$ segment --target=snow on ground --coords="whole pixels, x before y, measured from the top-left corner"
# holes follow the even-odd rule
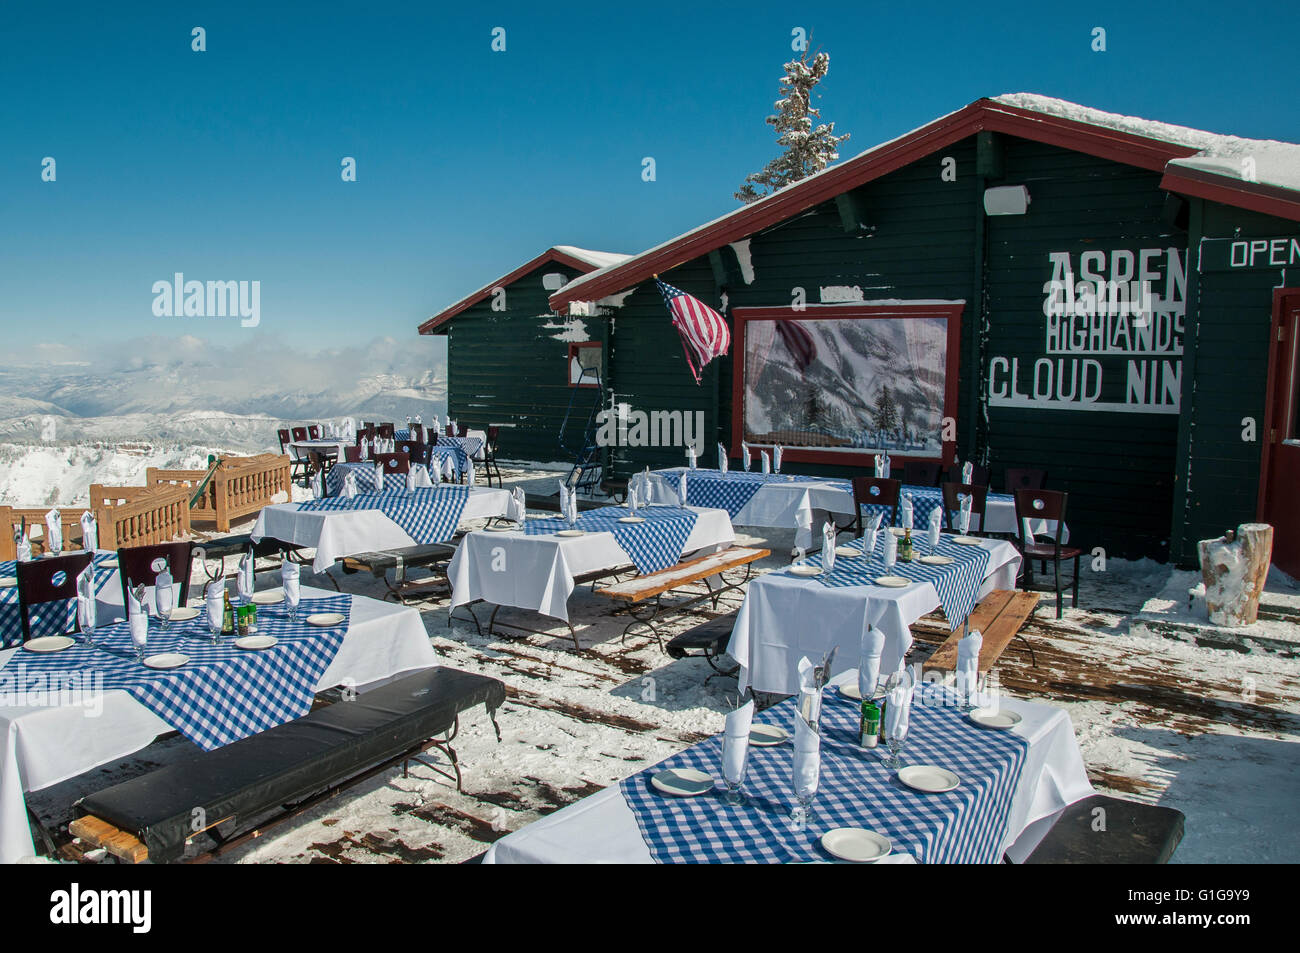
[[[433,599],[417,605],[443,664],[501,678],[510,694],[499,713],[500,744],[481,709],[465,715],[455,744],[465,778],[465,793],[418,764],[404,779],[398,769],[371,780],[222,858],[228,862],[336,863],[458,862],[474,858],[499,837],[722,729],[724,713],[735,703],[735,679],[713,677],[703,660],[671,661],[645,636],[619,641],[626,620],[611,615],[609,603],[583,586],[573,597],[571,613],[583,650],[575,653],[566,629],[529,613],[502,610],[497,621],[545,629],[545,635],[505,629],[489,638],[460,610],[450,624],[445,604]],[[1300,838],[1293,821],[1300,783],[1295,767],[1300,739],[1300,666],[1293,653],[1231,651],[1130,630],[1130,623],[1155,594],[1187,581],[1157,563],[1109,561],[1104,572],[1085,572],[1079,608],[1067,608],[1058,623],[1050,594],[1024,630],[1037,655],[1037,666],[1017,639],[997,668],[1002,691],[1063,706],[1069,713],[1094,786],[1126,797],[1175,806],[1187,814],[1187,833],[1174,862],[1277,862],[1300,858]],[[127,759],[30,796],[29,802],[51,826],[65,823],[75,797],[190,752],[189,744],[174,735]],[[561,473],[506,468],[507,480],[524,483],[530,492],[550,493]],[[942,620],[930,616],[915,625],[918,661],[946,634]],[[739,540],[786,553],[793,541],[787,533],[739,534]],[[380,597],[380,582],[359,574],[338,578],[345,591]],[[1265,600],[1286,610],[1289,580],[1278,579]],[[276,585],[273,571],[258,583]]]
[[[91,483],[113,486],[144,486],[148,467],[171,469],[206,469],[208,453],[224,454],[230,452],[219,448],[142,443],[138,444],[68,445],[28,445],[0,443],[0,504],[19,506],[87,505]]]

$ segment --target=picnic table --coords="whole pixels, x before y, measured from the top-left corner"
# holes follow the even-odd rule
[[[149,652],[182,651],[193,659],[187,666],[171,671],[148,670],[130,657],[125,622],[96,629],[102,650],[79,645],[54,655],[40,655],[17,648],[0,651],[0,759],[0,863],[11,863],[33,853],[24,795],[126,757],[166,732],[179,731],[204,749],[228,742],[243,729],[282,723],[307,712],[313,693],[335,686],[363,687],[401,672],[436,665],[436,658],[417,610],[359,596],[345,596],[303,586],[297,627],[289,626],[282,606],[259,606],[259,623],[282,642],[266,652],[245,652],[233,647],[229,635],[212,648],[203,615],[188,623],[172,622],[167,635],[151,623]],[[345,626],[337,629],[309,627],[303,621],[314,605],[344,606]],[[59,672],[68,688],[50,691]]]
[[[449,540],[461,522],[505,516],[512,494],[499,488],[444,485],[396,494],[360,494],[352,500],[336,497],[302,503],[277,504],[263,508],[250,535],[255,542],[267,537],[316,549],[313,571],[323,573],[341,557],[360,553],[406,547]]]
[[[654,500],[676,499],[682,473],[687,475],[688,504],[704,506],[717,506],[726,509],[735,525],[796,529],[795,545],[805,548],[812,546],[817,513],[826,513],[843,526],[853,518],[854,502],[851,482],[846,479],[799,475],[733,471],[723,474],[717,470],[677,467],[651,471],[649,484]],[[1010,534],[1016,533],[1015,503],[1012,495],[989,492],[986,503],[986,526],[981,526],[978,518],[972,518],[971,531]],[[941,488],[906,485],[901,490],[913,497],[915,525],[922,528],[930,511],[942,505]],[[1032,522],[1031,531],[1037,535],[1055,534],[1055,522],[1040,519]],[[644,473],[634,477],[633,487],[645,483]],[[1062,527],[1062,541],[1068,540],[1068,528]]]
[[[904,759],[956,771],[962,784],[947,794],[928,794],[907,789],[881,762],[884,748],[864,749],[857,745],[858,703],[839,694],[836,685],[856,682],[856,670],[836,678],[823,694],[821,772],[813,822],[802,832],[790,828],[792,750],[790,740],[771,748],[750,747],[745,787],[749,802],[734,808],[721,800],[720,734],[495,841],[484,857],[484,863],[803,862],[834,859],[820,847],[819,837],[832,827],[859,826],[889,836],[895,848],[890,863],[999,862],[1004,851],[1023,855],[1022,844],[1042,835],[1041,822],[1092,792],[1067,712],[1057,707],[1003,697],[999,705],[1024,719],[1008,732],[978,728],[946,700],[942,686],[918,687]],[[648,779],[663,768],[689,766],[713,775],[718,787],[697,798],[664,798],[651,790]],[[794,699],[755,714],[755,724],[778,725],[793,735]]]
[[[883,630],[887,640],[881,660],[882,673],[898,668],[913,640],[908,626],[924,615],[942,606],[952,629],[956,629],[984,595],[996,589],[1014,589],[1021,556],[1008,540],[982,539],[974,546],[960,546],[944,535],[937,554],[954,561],[945,565],[927,565],[916,560],[908,564],[898,562],[890,573],[910,581],[906,587],[890,588],[872,581],[886,574],[881,556],[885,540],[878,540],[874,556],[838,557],[829,578],[796,576],[790,568],[768,573],[750,582],[727,651],[741,665],[738,688],[787,694],[798,692],[797,662],[802,657],[819,658],[837,645],[836,671],[857,665],[861,636],[869,625]],[[821,558],[818,554],[801,564],[821,568]],[[845,544],[861,553],[863,540]]]
[[[581,514],[576,525],[584,534],[573,538],[555,535],[564,528],[560,520],[528,520],[522,529],[506,531],[474,531],[465,536],[447,571],[452,587],[451,608],[478,601],[531,610],[568,623],[567,601],[578,579],[639,564],[649,571],[677,563],[685,554],[715,552],[734,543],[732,523],[724,510],[695,507],[652,507],[641,510],[646,523],[621,525],[618,520],[630,515],[624,507],[603,507]],[[505,573],[495,568],[504,565],[510,568]]]

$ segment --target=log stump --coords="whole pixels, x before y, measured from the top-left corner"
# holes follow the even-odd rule
[[[1261,523],[1241,524],[1235,531],[1230,530],[1218,539],[1203,540],[1198,543],[1201,569],[1205,585],[1205,599],[1209,619],[1214,625],[1239,627],[1256,623],[1259,603],[1270,565],[1273,535],[1273,526]]]

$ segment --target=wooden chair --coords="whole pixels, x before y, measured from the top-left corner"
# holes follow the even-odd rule
[[[838,531],[852,531],[855,538],[861,538],[864,531],[864,518],[863,507],[869,505],[890,507],[890,511],[883,525],[893,525],[897,520],[898,505],[901,493],[902,483],[898,480],[888,478],[866,477],[853,477],[852,482],[855,514],[854,519],[850,524]]]
[[[35,606],[77,598],[76,579],[92,562],[93,553],[82,551],[63,556],[51,557],[17,563],[16,569],[22,637],[23,643],[31,639],[30,609]]]
[[[455,429],[450,422],[445,425],[444,430],[445,432],[444,436],[451,437],[455,436]]]
[[[351,463],[357,463],[361,462],[361,453],[359,444],[354,446],[346,446],[343,448],[344,452],[344,462]]]
[[[458,423],[456,436],[463,438],[468,436],[468,424],[462,423]]]
[[[503,478],[496,459],[496,455],[500,427],[491,424],[487,429],[486,434],[487,438],[483,448],[484,460],[484,470],[490,488],[494,475],[498,486],[503,487]]]
[[[314,440],[318,440],[322,438],[323,431],[321,425],[308,425],[307,430],[309,439]]]
[[[380,439],[391,440],[395,439],[395,426],[391,423],[385,423],[375,426],[375,433]]]
[[[942,466],[939,462],[911,461],[904,464],[903,484],[911,486],[932,487],[938,487],[942,478]]]
[[[991,484],[991,473],[990,468],[979,465],[972,465],[972,471],[971,484],[978,485],[988,488]],[[961,484],[961,474],[962,468],[959,464],[949,469],[947,477],[948,481]]]
[[[1057,600],[1057,619],[1063,618],[1063,583],[1061,577],[1061,562],[1073,560],[1073,578],[1068,580],[1072,595],[1072,606],[1077,607],[1081,549],[1061,544],[1061,535],[1064,527],[1068,494],[1060,491],[1028,489],[1018,489],[1014,491],[1017,525],[1018,547],[1022,553],[1024,577],[1020,587],[1026,591],[1054,592]],[[1051,544],[1041,543],[1026,535],[1026,522],[1041,519],[1056,522],[1056,529]],[[1033,563],[1038,560],[1046,574],[1046,563],[1052,562],[1054,570],[1054,581],[1050,583],[1034,581]]]
[[[357,429],[354,438],[354,445],[359,447],[363,440],[369,440],[373,441],[376,435],[375,429],[372,424]]]
[[[309,439],[308,432],[306,427],[293,427],[291,430],[292,440],[295,442],[301,442]]]
[[[410,469],[410,459],[406,453],[399,452],[375,453],[372,459],[377,464],[382,464],[385,475],[394,474],[407,474]]]
[[[179,584],[177,607],[185,607],[187,603],[192,565],[194,545],[193,541],[178,541],[169,543],[121,548],[117,550],[120,577],[124,607],[129,605],[128,594],[133,585],[154,586],[160,570],[154,566],[159,559],[164,561],[175,582]]]
[[[281,454],[291,455],[290,446],[292,440],[290,432],[287,428],[277,429],[277,433]]]
[[[1019,468],[1006,468],[1004,482],[1006,493],[1013,493],[1017,490],[1022,489],[1040,490],[1046,489],[1047,479],[1047,470]]]
[[[429,450],[423,442],[412,440],[400,441],[395,444],[396,452],[406,454],[410,463],[416,463],[428,465]]]
[[[408,431],[408,436],[411,441],[425,443],[425,435],[424,426],[419,423],[412,422],[409,426]]]
[[[969,495],[971,499],[971,527],[976,526],[975,520],[978,516],[980,531],[984,530],[988,487],[977,483],[965,484],[954,482],[945,482],[941,485],[946,524],[949,530],[955,530],[960,510],[959,494]]]

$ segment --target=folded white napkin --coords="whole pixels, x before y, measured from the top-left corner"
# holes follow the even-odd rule
[[[252,552],[246,552],[239,561],[236,579],[237,590],[241,598],[249,600],[255,591],[255,579],[254,558]]]
[[[768,451],[760,451],[761,472],[764,474],[771,474],[771,460]]]
[[[363,438],[358,445],[359,454],[358,455],[361,462],[369,459],[370,454],[369,445],[370,443],[369,438]]]
[[[82,531],[82,549],[92,553],[98,549],[98,539],[97,520],[93,513],[88,510],[82,514],[80,520]]]
[[[803,656],[797,664],[797,670],[800,687],[799,712],[814,726],[818,724],[820,719],[821,687],[817,682],[816,675],[816,667],[808,657]]]
[[[883,630],[869,625],[860,638],[860,654],[858,672],[859,691],[863,699],[869,699],[874,695],[879,678],[880,659],[885,645],[886,637]]]
[[[87,566],[85,570],[78,576],[76,585],[77,593],[77,615],[79,628],[83,631],[91,631],[96,627],[97,617],[97,604],[94,583],[94,566]]]
[[[678,504],[684,508],[688,505],[687,473],[683,473],[678,484]]]
[[[16,561],[30,561],[32,557],[32,550],[30,541],[24,525],[15,533],[15,539]]]
[[[526,520],[526,506],[525,493],[521,487],[515,486],[512,491],[511,499],[508,504],[507,518],[513,522],[522,523]]]
[[[928,519],[927,534],[927,545],[932,550],[937,546],[940,538],[941,530],[942,507],[937,507],[930,512]]]
[[[224,603],[225,589],[223,580],[216,580],[209,584],[205,591],[205,606],[210,627],[220,627],[224,620]]]
[[[967,698],[977,691],[979,657],[982,646],[982,633],[978,630],[971,630],[958,642],[958,657],[956,665],[956,680],[957,690],[963,698]]]
[[[159,617],[164,617],[168,611],[175,607],[174,580],[168,567],[164,567],[164,569],[156,575],[154,586],[154,598],[155,608]]]
[[[782,464],[783,450],[782,446],[778,444],[774,446],[772,453],[772,460],[774,472],[780,473]]]
[[[755,705],[755,701],[751,700],[744,705],[728,714],[725,723],[722,750],[722,767],[724,779],[733,784],[740,784],[743,780],[749,747],[749,737]]]
[[[416,487],[416,473],[415,466],[419,466],[417,465],[410,467],[405,475],[405,487],[408,492],[413,491]]]
[[[959,501],[959,507],[958,526],[960,533],[964,535],[969,532],[973,498],[970,494],[962,494]]]
[[[883,534],[884,546],[883,558],[886,569],[892,569],[897,560],[898,538],[892,532],[886,532]]]
[[[910,679],[904,679],[904,684],[898,685],[887,693],[885,715],[885,724],[886,736],[906,733],[909,722],[914,683]]]
[[[343,488],[343,496],[349,499],[354,498],[357,494],[357,485],[355,471],[349,469],[344,473]]]
[[[148,614],[145,604],[145,590],[143,586],[138,586],[128,591],[127,606],[130,633],[133,644],[142,651],[147,646],[148,636]]]
[[[1031,520],[1025,517],[1022,521],[1022,531],[1023,539],[1026,544],[1032,544],[1035,538],[1031,526]]]
[[[913,524],[914,510],[912,498],[910,493],[905,493],[902,498],[901,503],[901,516],[902,528],[909,530],[913,528]]]
[[[833,571],[836,557],[835,549],[836,545],[835,526],[833,522],[826,522],[823,527],[822,544],[822,553],[823,565],[825,572],[829,573]]]
[[[722,443],[717,443],[718,453],[718,468],[721,474],[725,475],[728,471],[728,459],[726,450]]]
[[[300,565],[286,558],[281,564],[280,571],[282,586],[286,601],[292,605],[296,605],[300,599]]]
[[[963,464],[961,472],[961,482],[968,485],[971,483],[973,475],[973,464],[969,461]]]
[[[384,467],[382,463],[375,463],[375,489],[380,492],[383,488],[384,480]]]
[[[443,477],[445,482],[454,482],[456,474],[455,469],[455,464],[450,454],[443,457],[443,469],[442,467]]]
[[[322,498],[324,494],[323,475],[321,471],[318,471],[311,476],[310,485],[311,491],[314,499],[318,499]]]
[[[472,488],[475,484],[476,477],[474,463],[469,463],[466,470],[466,486]]]
[[[749,472],[751,468],[751,450],[747,442],[742,441],[741,448],[741,455],[743,467],[745,472]]]
[[[875,455],[875,476],[878,478],[889,478],[891,471],[891,464],[890,459],[887,453],[884,453]]]
[[[820,735],[800,714],[796,712],[792,776],[793,786],[797,796],[807,799],[813,797],[817,793],[820,770]]]
[[[45,516],[46,532],[46,552],[56,554],[61,553],[63,546],[63,537],[60,511],[56,508],[49,511]]]
[[[687,446],[686,451],[687,461],[689,469],[693,470],[697,468],[697,457],[695,449],[691,446]]]
[[[868,519],[864,531],[864,553],[869,556],[873,554],[876,546],[881,523],[883,518],[883,514],[877,513]]]

